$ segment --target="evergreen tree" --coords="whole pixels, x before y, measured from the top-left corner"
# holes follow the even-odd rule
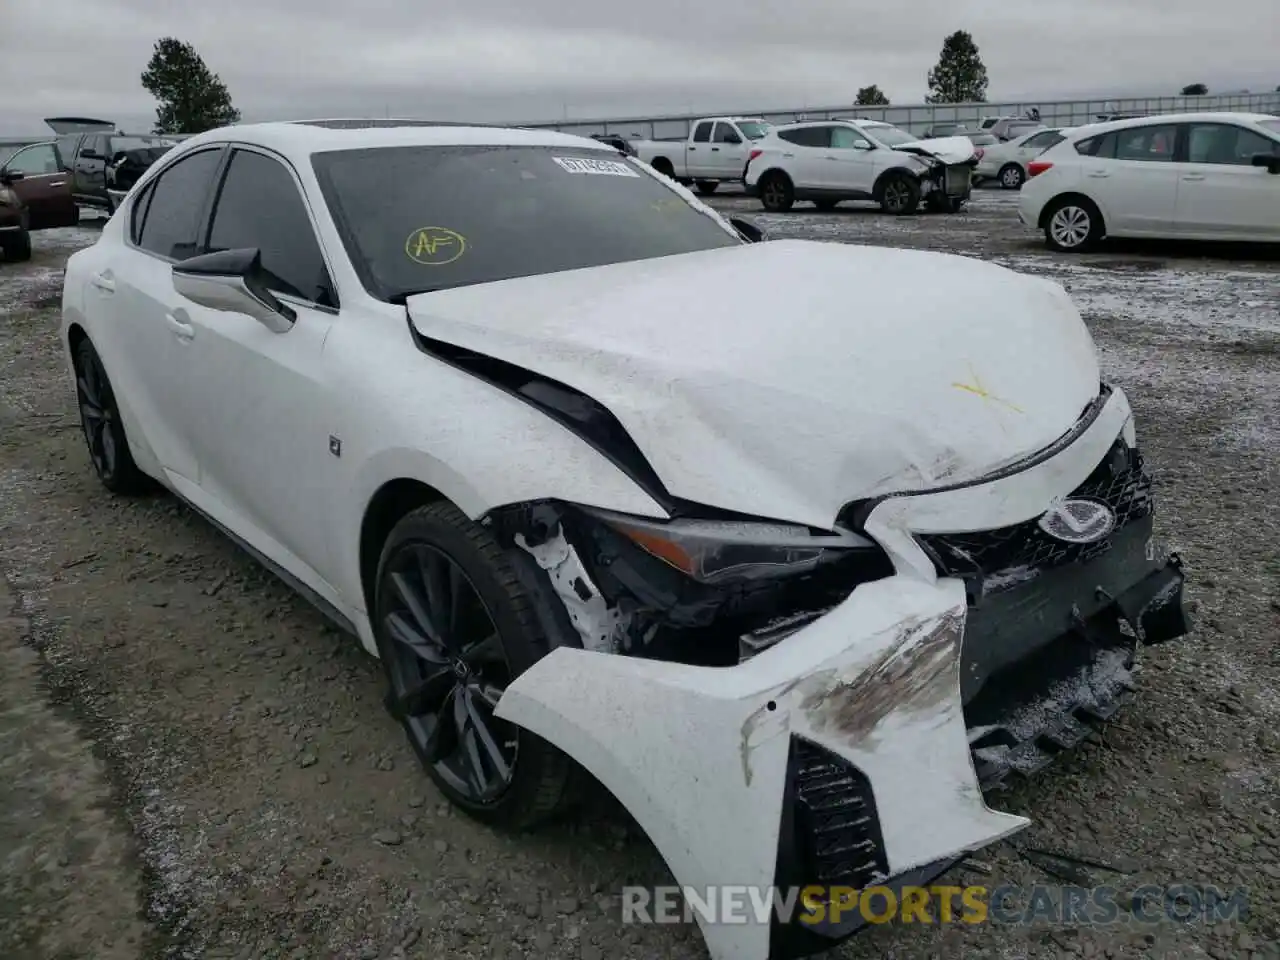
[[[234,108],[227,88],[216,74],[212,73],[192,45],[173,38],[162,38],[156,42],[152,56],[141,78],[142,86],[158,100],[155,133],[197,133],[234,123],[240,119],[239,111]]]
[[[855,104],[862,106],[885,106],[889,105],[890,101],[880,89],[877,85],[873,84],[866,87],[860,88],[857,93]]]
[[[937,65],[929,71],[928,80],[930,94],[925,100],[930,103],[954,103],[985,102],[988,79],[987,72],[971,35],[966,31],[957,31],[945,39]]]

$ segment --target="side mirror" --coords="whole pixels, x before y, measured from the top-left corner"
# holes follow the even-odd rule
[[[272,294],[266,287],[266,275],[260,264],[260,252],[256,247],[208,253],[175,263],[172,268],[173,283],[176,291],[187,299],[213,310],[246,314],[276,333],[284,333],[291,329],[296,319],[296,313]]]
[[[729,132],[726,137],[725,142],[731,144],[741,144],[743,141],[741,136],[733,132]]]
[[[1274,154],[1259,153],[1252,156],[1251,161],[1251,165],[1259,167],[1265,167],[1272,174],[1280,174],[1280,155]]]
[[[860,140],[853,141],[853,149],[857,150],[868,151],[873,149],[873,146],[868,141]]]
[[[765,241],[768,239],[766,232],[758,226],[748,221],[741,218],[730,218],[730,223],[749,243],[757,243]]]
[[[0,184],[7,186],[11,185],[16,182],[24,179],[25,174],[17,171],[8,171],[0,170]]]
[[[80,150],[80,157],[87,159],[104,159],[102,154],[96,150],[91,148]]]

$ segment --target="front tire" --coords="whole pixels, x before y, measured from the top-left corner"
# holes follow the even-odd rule
[[[1044,215],[1044,231],[1047,247],[1059,252],[1083,252],[1095,246],[1104,234],[1104,226],[1101,213],[1091,201],[1082,197],[1069,197],[1054,201]]]
[[[25,262],[30,260],[32,256],[32,249],[31,236],[29,232],[21,231],[17,237],[3,247],[4,259],[13,262]]]
[[[793,184],[787,175],[778,171],[771,171],[763,176],[758,185],[759,194],[762,204],[767,211],[774,212],[785,212],[791,209],[795,201]]]
[[[124,426],[110,381],[91,341],[85,338],[77,346],[74,353],[77,397],[83,432],[94,469],[103,485],[114,494],[137,495],[149,492],[154,484],[137,466],[131,454]]]
[[[703,180],[698,180],[696,183],[697,192],[703,195],[713,195],[717,190],[719,185],[719,181]]]
[[[493,535],[449,503],[437,502],[411,511],[396,524],[383,547],[376,580],[374,634],[389,686],[386,706],[402,726],[432,781],[453,804],[480,821],[513,829],[525,829],[552,817],[570,803],[573,764],[565,754],[529,731],[496,718],[493,710],[508,685],[549,651],[531,600]]]
[[[998,179],[1003,189],[1012,190],[1019,190],[1025,181],[1025,174],[1021,166],[1015,163],[1010,163],[1002,167],[998,175]]]
[[[881,189],[880,202],[881,208],[884,212],[897,216],[909,215],[914,213],[918,207],[921,197],[920,184],[910,177],[903,175],[892,175],[884,183]]]

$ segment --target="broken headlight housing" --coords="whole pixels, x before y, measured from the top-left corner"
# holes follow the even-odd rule
[[[872,540],[852,532],[814,534],[806,526],[762,521],[732,521],[680,518],[664,521],[590,508],[581,508],[589,515],[601,521],[643,550],[700,583],[713,584],[785,577],[809,572],[824,564],[846,558],[851,550],[879,550]]]

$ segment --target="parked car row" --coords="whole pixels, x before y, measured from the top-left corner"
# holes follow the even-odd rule
[[[55,139],[28,145],[14,152],[0,164],[0,248],[8,260],[23,260],[31,256],[29,232],[78,224],[81,207],[97,208],[111,215],[138,178],[178,141],[162,137],[129,135],[110,130],[93,129],[59,133]]]

